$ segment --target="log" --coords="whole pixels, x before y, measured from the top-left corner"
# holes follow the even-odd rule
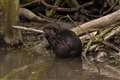
[[[81,35],[86,33],[98,30],[105,28],[111,27],[109,25],[113,24],[119,21],[120,21],[120,10],[118,10],[112,13],[97,19],[93,20],[92,20],[81,25],[78,25],[77,27],[70,29],[78,35]]]

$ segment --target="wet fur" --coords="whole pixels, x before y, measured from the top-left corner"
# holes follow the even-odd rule
[[[82,48],[82,44],[78,36],[75,36],[77,35],[73,32],[67,29],[61,28],[62,27],[48,26],[50,27],[45,27],[44,29],[45,33],[45,37],[46,37],[51,47],[56,55],[56,57],[62,58],[66,58],[71,57],[71,58],[76,57],[80,57],[81,55]]]

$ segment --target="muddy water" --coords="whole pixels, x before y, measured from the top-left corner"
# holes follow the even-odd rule
[[[46,54],[50,52],[44,51],[39,52],[45,54],[45,55],[40,55],[42,54],[36,55],[36,53],[30,49],[13,49],[11,50],[1,50],[0,53],[0,80],[118,80],[111,77],[107,77],[103,75],[99,75],[98,73],[92,73],[86,70],[82,70],[81,67],[80,60],[79,58],[73,59],[57,59],[53,57],[49,56],[51,55],[46,55]]]

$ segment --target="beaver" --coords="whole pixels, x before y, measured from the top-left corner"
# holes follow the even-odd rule
[[[60,27],[52,26],[48,26],[44,28],[43,31],[45,32],[45,36],[48,41],[49,44],[53,50],[53,53],[55,53],[56,57],[61,58],[68,58],[81,57],[82,48],[82,44],[81,41],[77,35],[73,32],[68,29],[67,29]]]

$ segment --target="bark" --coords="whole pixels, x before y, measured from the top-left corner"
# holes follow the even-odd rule
[[[76,27],[72,29],[70,29],[78,35],[82,35],[82,34],[94,31],[106,28],[107,28],[111,27],[109,25],[113,24],[119,21],[120,21],[120,10],[116,11],[110,14],[94,20],[92,20],[81,25],[79,25]]]
[[[6,42],[7,43],[13,45],[13,44],[17,44],[22,41],[22,39],[21,32],[19,30],[15,29],[12,28],[12,26],[17,24],[18,18],[18,12],[19,4],[19,0],[11,0],[13,1],[9,0],[1,0],[2,7],[3,13],[3,18],[4,16],[3,21],[3,29],[4,39]]]

